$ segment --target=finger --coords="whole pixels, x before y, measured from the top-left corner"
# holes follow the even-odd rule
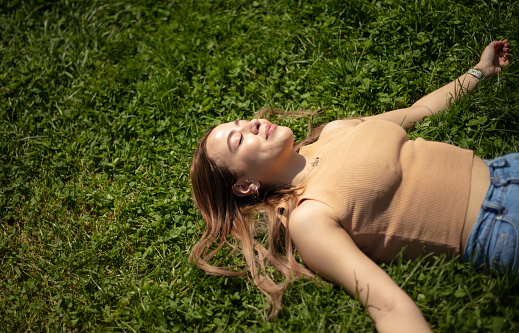
[[[511,47],[510,44],[506,43],[504,46],[503,50],[505,53],[505,55],[509,55],[507,54],[511,55],[512,53]]]
[[[506,46],[501,49],[501,50],[495,52],[501,57],[506,57],[507,55],[511,55],[512,53],[512,51],[510,47],[506,47]]]
[[[504,44],[504,49],[512,50],[511,49],[511,47],[509,42],[507,41],[509,40],[503,40]]]
[[[505,56],[500,57],[499,60],[499,64],[502,66],[508,66],[510,64],[510,60],[511,60],[513,55],[511,53],[507,53],[503,55]]]
[[[504,48],[505,44],[505,42],[503,41],[495,41],[490,44],[491,45],[492,45],[495,51],[495,52],[499,52]]]
[[[498,54],[501,59],[506,59],[507,61],[511,59],[513,55],[511,52],[502,52],[498,53]]]
[[[499,66],[508,66],[510,63],[510,61],[504,58],[500,58],[501,60],[499,62]]]

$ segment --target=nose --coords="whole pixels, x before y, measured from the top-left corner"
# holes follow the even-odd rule
[[[256,135],[259,133],[259,129],[261,125],[260,121],[257,119],[252,119],[247,125],[253,134]]]

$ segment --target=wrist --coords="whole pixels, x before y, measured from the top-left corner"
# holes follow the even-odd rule
[[[483,81],[485,78],[485,71],[479,66],[477,65],[466,71],[468,72],[464,73],[472,76],[477,79],[478,82]]]

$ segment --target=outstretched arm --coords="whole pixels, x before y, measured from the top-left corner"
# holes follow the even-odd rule
[[[454,101],[463,96],[477,85],[479,80],[474,76],[466,72],[455,80],[427,95],[416,102],[410,108],[399,109],[366,118],[384,119],[401,125],[405,128],[409,128],[413,127],[416,121],[422,121],[423,117],[435,114],[449,107]],[[472,67],[488,78],[492,77],[501,72],[501,66],[507,66],[512,55],[510,46],[507,39],[500,41],[492,41],[484,50],[477,65]]]
[[[358,298],[367,309],[376,326],[378,332],[410,332],[414,333],[425,332],[432,332],[420,311],[411,298],[376,264],[360,251],[346,231],[333,219],[331,209],[322,203],[311,200],[306,200],[291,213],[288,229],[291,237],[302,259],[310,268],[321,276],[341,286],[351,295]]]
[[[381,119],[393,122],[406,128],[412,128],[417,121],[421,122],[425,116],[430,116],[439,112],[447,108],[457,99],[463,96],[477,85],[478,79],[471,74],[465,73],[450,83],[436,90],[417,101],[410,107],[387,112],[373,116],[366,117],[363,119]],[[501,72],[501,66],[507,66],[512,56],[511,49],[507,39],[500,41],[493,41],[484,49],[479,62],[474,68],[482,73],[485,77],[490,78]],[[338,127],[352,126],[352,128],[361,122],[357,119],[344,119],[333,121],[326,126],[323,132]]]

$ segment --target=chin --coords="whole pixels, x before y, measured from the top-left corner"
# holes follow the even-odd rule
[[[294,135],[291,129],[287,127],[283,127],[283,131],[281,131],[277,134],[279,135],[277,139],[280,146],[283,146],[282,151],[291,150],[293,150],[294,142]]]
[[[288,127],[284,126],[280,126],[276,128],[276,132],[274,134],[277,138],[283,141],[291,141],[293,145],[294,140],[294,136],[293,131]]]

